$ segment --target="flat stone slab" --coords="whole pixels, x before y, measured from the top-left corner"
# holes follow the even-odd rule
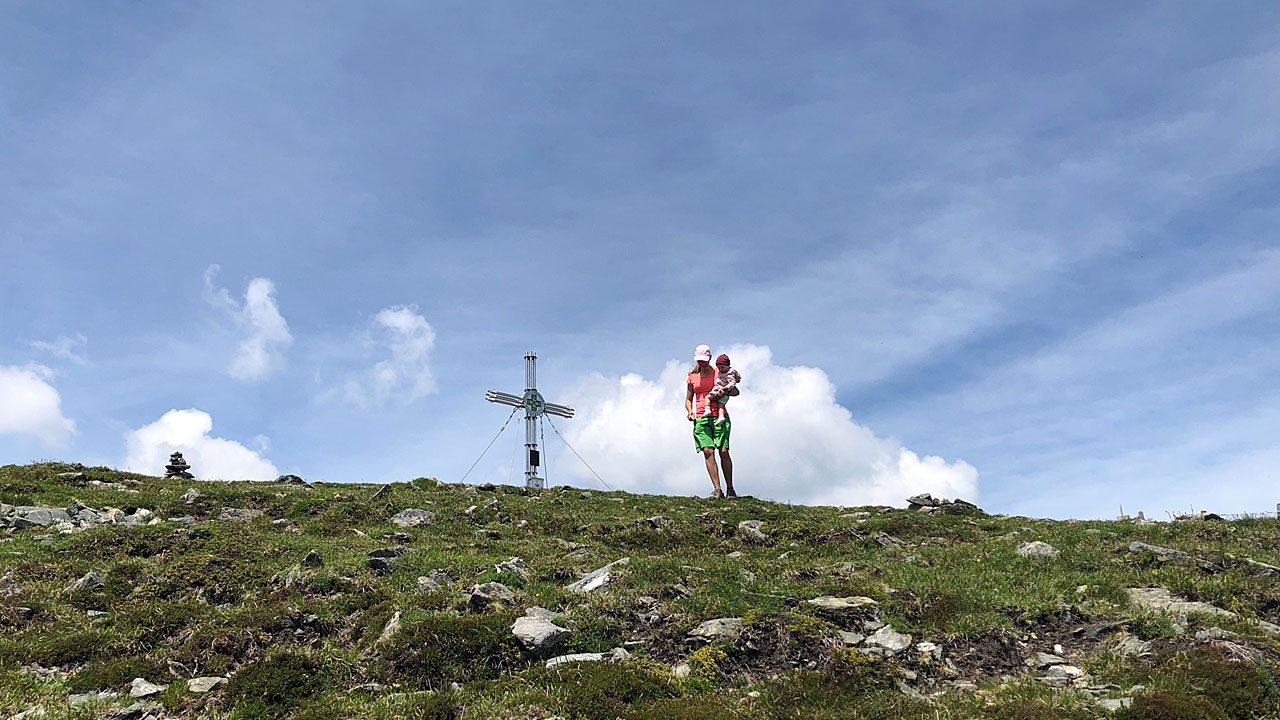
[[[837,597],[831,596],[820,596],[806,601],[808,604],[825,610],[834,611],[852,610],[864,607],[879,605],[873,598],[861,596]]]
[[[228,681],[226,677],[198,677],[187,680],[187,686],[189,691],[195,693],[205,693]]]
[[[720,618],[704,621],[699,626],[689,633],[690,637],[712,641],[721,639],[733,640],[740,634],[743,628],[743,620],[739,617],[731,617],[729,618]]]
[[[1199,613],[1235,619],[1241,619],[1238,614],[1203,602],[1189,601],[1172,594],[1169,590],[1161,587],[1153,588],[1128,588],[1127,592],[1132,603],[1142,608],[1153,611],[1181,615],[1192,613]],[[1280,626],[1270,622],[1250,619],[1245,621],[1270,637],[1280,639]]]
[[[629,564],[631,557],[624,557],[609,564],[581,576],[579,580],[566,586],[567,591],[578,593],[588,593],[607,586],[610,580],[610,571],[616,566]]]
[[[579,662],[620,662],[629,658],[631,654],[623,648],[616,648],[603,653],[578,653],[560,656],[545,661],[545,667],[550,668],[566,663]]]

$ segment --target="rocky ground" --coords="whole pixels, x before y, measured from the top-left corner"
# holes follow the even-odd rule
[[[385,487],[307,482],[291,475],[276,483],[205,483],[50,463],[0,467],[0,718],[600,718],[1007,718],[1279,718],[1280,528],[1274,520],[1152,522],[1062,522],[988,515],[972,504],[913,496],[909,509],[798,507],[745,499],[715,501],[560,488],[529,494],[523,488],[442,484],[426,477]]]

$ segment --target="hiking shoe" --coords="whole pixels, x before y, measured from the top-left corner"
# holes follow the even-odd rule
[[[733,487],[728,487],[725,495],[730,498],[734,498],[738,497],[738,496]]]
[[[715,489],[709,498],[714,499],[721,499],[725,497],[724,493],[719,489]]]

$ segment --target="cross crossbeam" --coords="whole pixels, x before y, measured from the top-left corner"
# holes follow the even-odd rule
[[[527,488],[542,489],[546,480],[538,475],[538,469],[541,463],[536,434],[536,420],[544,414],[548,414],[566,418],[572,418],[575,410],[568,406],[547,402],[536,388],[536,354],[530,351],[525,354],[526,368],[526,387],[522,396],[490,389],[486,394],[486,401],[518,408],[523,407],[525,411],[526,447],[526,460],[525,481]]]

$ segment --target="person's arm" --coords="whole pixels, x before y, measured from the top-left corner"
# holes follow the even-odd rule
[[[694,404],[694,390],[692,385],[687,383],[687,390],[685,402],[685,406],[688,420],[692,421],[694,418],[693,412]]]
[[[727,376],[725,388],[723,394],[733,397],[739,395],[738,383],[741,382],[741,376],[735,370],[732,374]]]

